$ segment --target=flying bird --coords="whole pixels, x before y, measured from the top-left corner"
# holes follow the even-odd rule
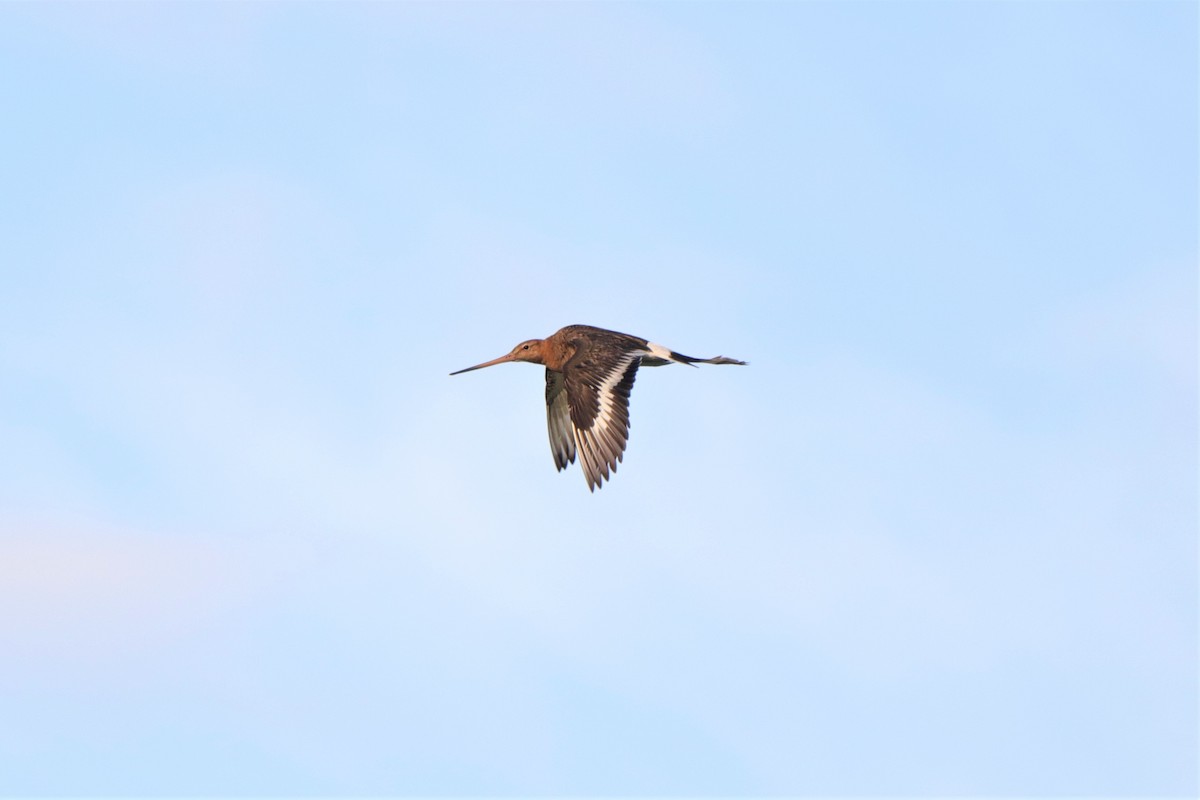
[[[450,374],[455,375],[507,362],[529,362],[546,366],[546,402],[550,444],[556,467],[560,472],[575,461],[577,451],[589,489],[593,492],[614,473],[626,447],[629,428],[628,398],[639,366],[662,366],[673,362],[693,366],[700,363],[746,365],[742,361],[721,356],[704,359],[689,357],[635,336],[585,325],[571,325],[563,328],[546,339],[532,339],[519,343],[507,355]]]

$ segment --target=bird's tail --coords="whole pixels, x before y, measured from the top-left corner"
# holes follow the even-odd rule
[[[747,362],[721,356],[704,359],[687,356],[653,343],[646,344],[650,354],[642,357],[642,364],[646,366],[661,366],[672,362],[694,366],[701,363],[714,364],[723,364],[746,365]]]
[[[747,362],[722,356],[704,359],[691,357],[671,351],[670,355],[672,361],[693,366],[700,363],[713,364],[718,364],[747,365]]]

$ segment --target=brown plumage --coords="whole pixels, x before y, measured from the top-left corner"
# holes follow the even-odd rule
[[[546,339],[534,339],[519,343],[508,355],[450,374],[454,375],[502,363],[522,361],[545,365],[546,369],[546,396],[549,437],[556,467],[561,471],[574,461],[578,453],[589,489],[593,491],[613,474],[628,442],[629,422],[629,397],[639,366],[661,366],[672,362],[693,365],[700,363],[745,365],[743,361],[722,357],[703,359],[688,357],[634,336],[585,325],[566,326]]]

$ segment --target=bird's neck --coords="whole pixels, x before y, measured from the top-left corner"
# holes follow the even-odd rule
[[[574,353],[575,348],[571,344],[552,338],[543,341],[539,350],[539,358],[538,362],[555,371],[561,371]]]

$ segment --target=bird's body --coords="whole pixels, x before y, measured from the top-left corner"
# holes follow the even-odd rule
[[[578,454],[590,490],[597,488],[616,471],[617,463],[622,460],[629,429],[629,396],[639,366],[661,366],[672,362],[691,365],[701,363],[742,365],[746,362],[719,356],[708,359],[690,358],[636,336],[584,325],[571,325],[563,328],[548,338],[521,342],[508,355],[451,374],[457,374],[501,363],[523,361],[544,365],[546,369],[546,396],[549,437],[556,467],[561,471],[574,461]]]

